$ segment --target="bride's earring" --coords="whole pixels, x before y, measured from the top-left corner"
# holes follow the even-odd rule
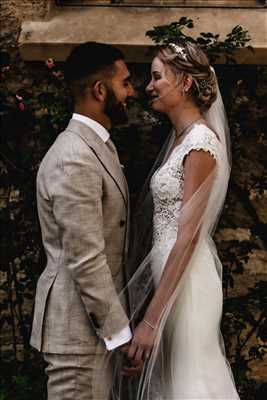
[[[189,87],[185,86],[183,86],[182,89],[182,95],[183,97],[188,93],[189,89]]]

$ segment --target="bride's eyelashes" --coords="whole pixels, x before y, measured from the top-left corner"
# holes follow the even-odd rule
[[[160,73],[156,71],[157,72],[153,72],[152,74],[152,78],[153,77],[155,81],[160,80],[162,77]]]

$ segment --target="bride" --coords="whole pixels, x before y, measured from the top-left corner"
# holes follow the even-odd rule
[[[142,194],[134,221],[137,226],[137,233],[133,241],[130,262],[136,269],[121,295],[122,302],[126,291],[129,302],[129,318],[135,327],[131,343],[113,354],[109,352],[95,368],[94,385],[101,385],[101,373],[114,355],[112,399],[121,400],[127,398],[126,387],[132,400],[239,400],[230,367],[226,359],[220,328],[223,302],[222,283],[222,267],[212,238],[225,200],[230,172],[230,149],[229,132],[223,104],[214,70],[209,64],[207,57],[197,45],[190,42],[183,42],[158,46],[151,66],[151,80],[147,89],[154,110],[167,114],[173,125],[173,131],[157,160]],[[131,380],[125,385],[124,376],[134,376],[141,369],[141,375],[136,383],[129,387]],[[127,352],[130,361],[126,367],[121,355]]]
[[[146,89],[151,98],[152,109],[167,114],[173,125],[173,134],[165,151],[162,163],[151,176],[148,193],[144,198],[144,204],[152,194],[153,216],[153,233],[152,248],[130,281],[128,289],[136,283],[144,273],[151,272],[155,289],[143,316],[136,328],[128,353],[129,358],[135,363],[145,360],[145,365],[139,382],[138,399],[162,400],[179,399],[231,400],[239,399],[229,365],[225,357],[220,328],[223,301],[222,294],[222,267],[212,237],[226,194],[230,170],[230,152],[227,123],[214,69],[209,64],[207,57],[198,46],[190,42],[158,46],[151,66],[151,80]],[[132,317],[136,315],[145,301],[151,280],[148,279],[147,287],[139,288],[136,303],[132,302]],[[124,367],[124,374],[130,376],[135,367]]]

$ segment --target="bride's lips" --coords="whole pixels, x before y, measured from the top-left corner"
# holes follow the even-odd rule
[[[160,97],[157,95],[153,95],[151,96],[150,97],[149,102],[152,103],[158,99]]]

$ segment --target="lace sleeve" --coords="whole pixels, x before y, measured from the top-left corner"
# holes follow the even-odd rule
[[[220,143],[215,133],[210,129],[204,125],[197,125],[192,131],[184,141],[183,150],[183,163],[185,158],[193,149],[198,151],[202,150],[208,152],[213,156],[216,161],[218,160],[219,150]]]

